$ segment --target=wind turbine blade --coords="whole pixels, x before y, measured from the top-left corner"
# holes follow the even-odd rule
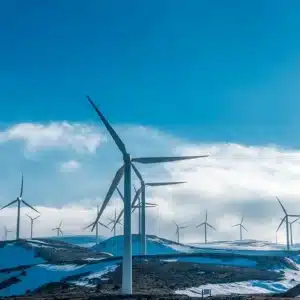
[[[205,222],[207,222],[207,209],[206,211],[205,218]]]
[[[134,164],[131,164],[133,169],[135,173],[141,182],[142,180],[143,182],[143,180],[142,176],[138,170],[135,166]]]
[[[114,223],[113,228],[112,226],[112,230],[116,227],[117,223],[119,223],[120,220],[124,212],[124,210],[123,208],[120,212],[118,217]]]
[[[123,223],[119,221],[117,223],[122,226],[123,226]]]
[[[114,224],[114,221],[110,221],[107,225],[108,226],[112,224],[113,222]]]
[[[26,216],[32,220],[32,217],[27,214],[25,214]]]
[[[94,222],[90,224],[83,228],[85,230],[89,228],[94,225]]]
[[[211,226],[210,224],[206,223],[207,225],[208,226],[212,229],[216,231],[215,227]]]
[[[161,186],[174,185],[186,183],[187,182],[155,182],[153,183],[146,183],[147,186]]]
[[[92,231],[93,231],[100,218],[106,207],[110,199],[118,185],[123,175],[124,171],[124,166],[122,166],[116,173],[114,178],[111,184],[104,200],[100,210],[95,221],[95,223],[93,227],[92,226]]]
[[[38,211],[33,207],[25,201],[22,199],[22,201],[21,199],[22,203],[26,204],[25,205],[38,213],[40,212]]]
[[[61,220],[58,228],[60,229],[60,228],[62,224],[62,220]]]
[[[205,222],[202,223],[196,226],[196,228],[197,228],[205,224]]]
[[[57,228],[53,228],[52,231],[57,230]]]
[[[59,228],[59,232],[63,235],[63,231],[60,229]]]
[[[32,220],[35,220],[39,218],[40,216],[40,215],[36,217]]]
[[[281,221],[276,231],[277,233],[278,231],[282,225],[286,218],[286,215]]]
[[[244,230],[248,232],[248,230],[242,225],[241,225]]]
[[[285,214],[287,215],[287,213],[284,207],[278,197],[276,197]]]
[[[148,206],[150,206],[157,207],[158,205],[154,203],[145,202],[147,203],[144,203]]]
[[[23,174],[22,172],[21,183],[21,187],[20,194],[20,198],[22,198],[23,192]]]
[[[124,202],[124,197],[118,187],[116,187],[118,193],[123,202]]]
[[[180,229],[184,229],[188,227],[189,226],[183,226],[179,227]]]
[[[170,162],[186,160],[194,159],[199,158],[204,158],[210,156],[208,155],[202,155],[200,156],[190,156],[172,157],[147,157],[137,158],[133,158],[132,161],[135,162],[146,164],[159,163]]]
[[[123,155],[127,155],[126,149],[124,144],[118,135],[101,112],[100,111],[88,95],[87,98],[90,103],[93,107],[96,112],[102,121],[108,131],[115,142],[117,146],[122,153]]]
[[[289,223],[292,224],[299,220],[299,216],[298,218],[291,222]]]
[[[17,202],[19,200],[15,200],[11,202],[4,206],[0,209],[1,210],[7,207],[8,207],[13,204]]]
[[[239,226],[242,224],[236,224],[231,227]]]
[[[98,222],[100,225],[110,230],[110,228],[106,225],[100,222]]]
[[[241,221],[240,225],[241,224],[242,224],[244,219],[244,215],[243,214]]]

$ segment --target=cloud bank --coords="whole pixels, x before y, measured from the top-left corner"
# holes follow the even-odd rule
[[[157,203],[160,207],[147,210],[147,232],[175,240],[175,227],[172,220],[190,226],[182,232],[182,242],[203,242],[203,229],[195,227],[203,221],[207,209],[209,223],[217,228],[217,232],[209,231],[208,240],[220,240],[237,239],[239,235],[237,228],[231,225],[238,223],[244,214],[244,224],[249,232],[244,234],[245,238],[275,240],[275,231],[279,223],[282,212],[275,196],[280,198],[289,212],[300,213],[300,209],[297,205],[300,192],[300,152],[296,149],[288,149],[275,145],[254,146],[221,142],[207,144],[197,140],[189,141],[154,128],[139,126],[117,125],[115,126],[132,156],[186,155],[209,154],[209,158],[149,166],[137,165],[146,181],[186,181],[186,184],[166,187],[147,188],[147,200]],[[2,172],[0,178],[0,204],[4,205],[18,195],[20,186],[20,172],[24,171],[25,181],[24,198],[39,209],[42,215],[34,233],[38,236],[53,236],[52,229],[63,219],[63,229],[66,234],[83,234],[83,228],[95,218],[97,204],[101,205],[114,174],[122,162],[121,156],[111,139],[102,128],[101,124],[92,124],[61,122],[44,124],[19,123],[3,129],[0,133],[0,144]],[[0,211],[0,227],[5,225],[10,229],[15,230],[16,209],[12,207]],[[108,217],[112,217],[115,207],[119,212],[122,204],[116,193],[101,221],[106,222]],[[29,210],[25,207],[22,211],[22,237],[29,235],[29,221],[25,215]],[[137,216],[133,215],[133,231],[137,231]],[[299,232],[299,224],[295,223],[295,241]],[[107,229],[102,228],[100,233],[107,236],[111,234]],[[284,241],[284,229],[279,234],[279,240]],[[133,174],[133,182],[138,187],[138,182]]]

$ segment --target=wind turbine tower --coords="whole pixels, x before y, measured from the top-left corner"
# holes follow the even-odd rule
[[[208,223],[207,222],[207,210],[205,216],[205,221],[202,223],[196,226],[196,228],[203,226],[204,226],[204,231],[205,241],[205,245],[207,242],[207,226],[214,230],[216,230],[215,228]]]
[[[232,227],[233,227],[239,226],[240,232],[240,240],[241,242],[243,238],[242,237],[242,230],[245,230],[247,232],[249,231],[244,227],[243,223],[244,219],[244,216],[242,216],[241,222],[238,224],[233,225]]]
[[[176,225],[176,229],[177,243],[180,243],[180,230],[183,229],[187,228],[189,226],[179,226],[173,219],[174,224]]]
[[[89,102],[92,106],[116,144],[123,157],[123,164],[116,173],[111,185],[105,198],[99,213],[92,227],[92,232],[95,227],[107,205],[113,193],[124,175],[124,245],[122,265],[122,294],[127,295],[132,295],[132,253],[131,218],[131,167],[139,178],[139,175],[132,163],[134,162],[143,164],[160,163],[178,160],[178,158],[162,157],[155,158],[151,157],[135,158],[131,158],[131,155],[128,153],[124,143],[109,123],[102,113],[88,95],[87,97]],[[185,159],[197,158],[200,156],[196,156],[185,158]],[[180,158],[181,161],[184,158]]]
[[[61,221],[58,227],[52,229],[52,230],[57,232],[57,236],[60,236],[60,234],[63,235],[63,233],[61,229],[62,223],[62,221]]]
[[[0,210],[1,210],[14,204],[17,203],[17,218],[16,235],[16,239],[18,240],[20,236],[20,211],[21,203],[25,204],[25,205],[33,210],[38,213],[39,213],[38,211],[29,204],[22,198],[23,194],[23,186],[24,180],[23,175],[22,173],[21,182],[21,186],[20,193],[16,200],[14,200],[1,208]]]
[[[4,225],[4,239],[6,242],[8,235],[8,233],[11,233],[12,231],[7,229],[6,225],[5,227]]]
[[[293,246],[293,224],[297,221],[298,221],[299,218],[296,219],[292,221],[288,221],[290,233],[290,245]],[[281,219],[281,222],[278,228],[277,227],[276,235],[277,233],[281,227],[284,221],[285,220]]]
[[[278,227],[277,232],[285,220],[286,226],[286,242],[287,250],[290,250],[289,231],[290,227],[291,228],[289,224],[289,217],[293,217],[298,218],[300,217],[300,215],[292,214],[288,214],[286,210],[278,197],[276,197],[285,215]]]
[[[112,224],[113,224],[113,226],[111,230],[112,231],[113,231],[114,238],[116,235],[116,225],[119,224],[120,226],[124,226],[123,225],[119,219],[118,221],[117,215],[116,208],[114,211],[114,217],[112,218],[108,218],[109,222],[110,221],[107,225],[108,226]]]
[[[34,221],[40,217],[40,215],[34,218],[33,218],[27,214],[26,215],[30,220],[31,224],[30,231],[30,237],[32,240],[33,236],[33,227]]]

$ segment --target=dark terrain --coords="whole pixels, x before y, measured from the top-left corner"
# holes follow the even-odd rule
[[[277,281],[281,279],[282,275],[274,272],[254,269],[225,266],[206,265],[187,262],[165,262],[149,261],[142,264],[136,263],[133,268],[133,289],[135,296],[127,299],[188,299],[188,296],[174,295],[174,291],[193,287],[208,283],[218,283],[231,282],[260,279]],[[10,297],[7,299],[121,299],[125,299],[117,294],[120,293],[122,268],[120,264],[115,271],[107,273],[102,279],[86,279],[87,274],[82,274],[69,278],[65,278],[62,282],[48,284],[23,296],[15,297]],[[75,285],[72,281],[76,281],[91,285],[88,287]]]

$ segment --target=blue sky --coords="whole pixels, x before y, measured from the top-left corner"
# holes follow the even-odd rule
[[[121,162],[121,156],[84,96],[90,95],[117,129],[131,154],[135,156],[211,154],[209,158],[204,160],[152,167],[140,166],[147,181],[158,180],[183,180],[189,182],[183,186],[152,191],[147,196],[160,205],[162,227],[171,239],[174,233],[172,218],[181,214],[181,221],[198,222],[206,207],[223,232],[217,232],[215,238],[226,239],[235,236],[231,228],[232,219],[240,220],[241,211],[247,211],[247,223],[261,232],[261,238],[270,238],[281,212],[273,197],[280,196],[289,208],[299,199],[300,161],[299,123],[300,33],[299,1],[95,1],[1,1],[0,3],[0,206],[11,200],[19,193],[20,171],[24,172],[25,180],[24,198],[41,210],[43,217],[39,235],[49,235],[49,229],[63,218],[66,232],[81,233],[84,225],[94,217],[96,204],[101,204],[113,177]],[[0,229],[4,222],[15,227],[15,207],[0,212]],[[121,200],[115,194],[106,218]],[[197,239],[197,233],[190,228],[189,240]],[[149,212],[149,222],[156,222],[157,214]],[[270,225],[263,232],[260,228],[258,220]]]
[[[0,12],[0,58],[1,122],[5,124],[26,121],[74,120],[83,121],[96,119],[83,98],[88,93],[100,106],[112,122],[123,124],[133,123],[153,126],[194,139],[223,140],[234,140],[252,143],[274,143],[297,146],[294,132],[299,130],[298,122],[299,96],[299,62],[300,42],[298,36],[300,28],[298,13],[300,4],[296,1],[193,1],[71,1],[45,1],[2,1]]]

